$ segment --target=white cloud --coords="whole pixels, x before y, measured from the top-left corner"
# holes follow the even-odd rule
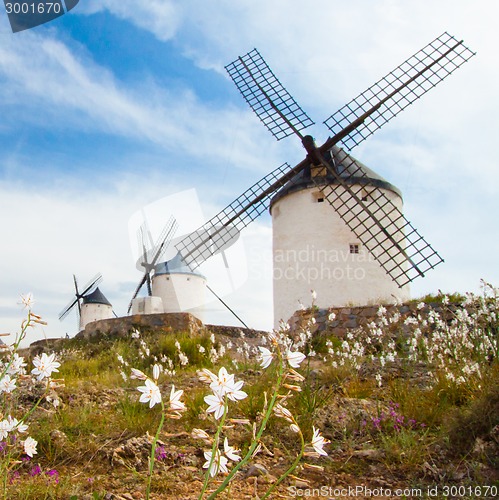
[[[403,190],[408,218],[447,260],[413,286],[414,293],[477,289],[481,277],[497,283],[497,178],[495,134],[499,103],[496,94],[499,83],[494,24],[499,6],[490,0],[399,3],[393,0],[347,2],[319,0],[306,3],[296,0],[229,2],[225,1],[142,2],[98,0],[82,3],[71,15],[105,10],[151,33],[162,41],[171,41],[200,67],[223,73],[223,65],[256,46],[284,84],[315,120],[323,119],[447,28],[479,53],[470,62],[356,150],[353,154]],[[187,85],[183,90],[169,90],[152,81],[131,84],[122,82],[108,69],[94,62],[87,50],[68,40],[64,43],[56,35],[34,31],[15,38],[4,36],[0,49],[1,105],[16,105],[18,122],[100,132],[143,143],[136,157],[115,160],[149,167],[148,146],[164,150],[165,163],[177,171],[173,181],[154,172],[102,180],[102,174],[77,187],[55,178],[53,190],[27,191],[23,182],[0,185],[0,211],[9,214],[0,227],[5,241],[0,269],[3,287],[0,305],[10,328],[15,330],[18,294],[32,290],[42,313],[49,318],[48,336],[75,329],[71,320],[59,327],[57,314],[69,299],[73,271],[84,281],[100,270],[104,275],[103,291],[123,314],[138,276],[129,250],[126,229],[129,215],[136,209],[177,189],[196,187],[208,214],[216,212],[253,182],[284,161],[299,161],[303,150],[292,137],[277,145],[241,100],[239,110],[226,105],[218,109],[201,101]],[[271,324],[270,228],[257,222],[244,231],[249,265],[249,282],[228,299],[229,304],[253,326],[262,327]],[[12,175],[26,167],[20,142],[10,158]],[[312,131],[323,140],[328,131],[320,123]],[[216,312],[221,322],[235,323],[232,317]],[[191,175],[197,167],[204,173],[198,177]],[[13,125],[4,122],[0,126],[4,130]]]
[[[90,130],[151,143],[178,154],[188,154],[198,160],[206,160],[209,151],[209,161],[214,163],[222,159],[227,161],[228,145],[234,144],[234,135],[238,136],[237,146],[230,149],[230,161],[236,169],[258,169],[260,165],[251,152],[251,143],[249,139],[252,135],[264,135],[258,124],[252,121],[249,113],[243,114],[230,107],[218,109],[205,105],[190,90],[170,91],[152,82],[126,87],[106,68],[96,64],[84,50],[76,51],[54,37],[44,37],[27,32],[22,40],[10,38],[0,49],[0,75],[3,80],[3,93],[0,97],[0,103],[17,108],[16,123],[31,123],[40,127],[49,126],[65,130],[69,127],[84,132]],[[37,58],[30,57],[36,50]]]
[[[106,10],[117,17],[131,22],[138,27],[151,32],[161,41],[167,41],[174,37],[178,28],[180,22],[178,9],[176,7],[175,2],[164,0],[150,0],[138,2],[133,0],[87,0],[86,2],[82,2],[80,11],[87,14],[93,14],[101,11]]]

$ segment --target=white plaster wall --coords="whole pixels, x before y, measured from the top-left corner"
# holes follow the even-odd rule
[[[161,297],[155,296],[148,296],[146,297],[141,297],[135,298],[132,302],[132,315],[139,314],[156,314],[164,312],[163,303]]]
[[[206,301],[206,281],[202,276],[193,274],[181,273],[174,273],[170,274],[165,274],[155,275],[152,280],[152,292],[153,296],[161,297],[165,313],[174,312],[189,312],[202,321],[204,316],[204,305]]]
[[[112,306],[104,304],[86,303],[88,304],[82,304],[80,314],[80,331],[84,329],[87,324],[97,320],[113,318]]]
[[[401,289],[396,284],[350,230],[327,200],[318,203],[319,190],[314,187],[292,193],[275,202],[272,208],[273,234],[273,275],[274,321],[276,329],[280,320],[287,321],[300,306],[300,301],[306,308],[312,305],[312,290],[316,291],[315,305],[322,308],[352,305],[366,305],[389,301],[393,302],[394,296],[402,300],[407,300],[410,294],[408,284]],[[380,189],[382,191],[402,210],[402,202],[401,197],[391,191]],[[350,254],[350,244],[359,244],[360,254]],[[350,210],[357,210],[354,202]],[[380,221],[387,225],[389,221]]]

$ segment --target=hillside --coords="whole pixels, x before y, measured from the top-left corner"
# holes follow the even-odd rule
[[[263,498],[267,490],[276,486],[267,498],[319,497],[332,498],[445,498],[497,498],[499,482],[499,363],[497,359],[497,290],[487,285],[482,296],[468,295],[459,305],[441,296],[438,307],[416,302],[404,310],[376,307],[373,320],[338,333],[337,313],[330,311],[318,329],[317,315],[325,315],[314,309],[301,313],[302,322],[275,335],[220,327],[206,327],[188,319],[196,328],[148,327],[117,332],[96,330],[74,339],[36,345],[24,353],[26,367],[5,352],[1,388],[3,421],[10,416],[30,425],[24,434],[19,427],[3,432],[1,446],[5,499],[141,499],[147,496],[150,476],[150,498],[199,498],[205,479],[206,453],[218,435],[220,471],[206,485],[204,499],[223,482],[225,464],[229,473],[252,446],[255,452],[218,497],[230,499]],[[209,369],[218,385],[228,388],[219,416],[204,399],[215,391],[198,375],[204,367]],[[44,358],[48,376],[34,382],[29,373]],[[31,458],[19,446],[29,435],[37,441],[36,451]],[[132,368],[142,371],[149,381],[132,378]],[[148,474],[152,445],[155,449],[152,475]],[[28,312],[28,323],[35,327],[38,316]],[[56,352],[53,366],[42,352]],[[223,367],[235,377],[223,383]],[[147,393],[145,387],[160,389],[161,402],[154,391]],[[262,429],[261,437],[252,445],[252,435]],[[167,417],[158,433],[162,414]],[[7,377],[17,385],[7,385]]]

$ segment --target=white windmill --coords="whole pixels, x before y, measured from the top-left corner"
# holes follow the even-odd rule
[[[97,286],[102,280],[101,274],[99,273],[81,289],[79,289],[77,280],[75,274],[73,276],[75,291],[75,298],[71,300],[69,304],[61,311],[59,318],[61,321],[70,313],[73,308],[77,307],[76,311],[77,313],[79,331],[84,330],[87,324],[98,320],[114,318],[113,307]]]
[[[223,246],[229,239],[270,207],[273,225],[274,279],[274,323],[288,319],[297,308],[300,299],[306,307],[311,305],[310,289],[316,289],[318,307],[329,307],[354,302],[361,306],[394,295],[403,299],[408,297],[410,282],[442,262],[441,258],[402,214],[402,196],[398,189],[341,149],[350,150],[439,83],[475,54],[461,42],[444,33],[324,121],[333,135],[319,148],[310,135],[302,135],[300,131],[314,123],[281,84],[255,48],[226,67],[227,71],[249,105],[268,129],[278,140],[293,134],[299,137],[307,153],[306,158],[294,167],[283,164],[256,183],[193,234],[176,245],[183,262],[193,270]]]

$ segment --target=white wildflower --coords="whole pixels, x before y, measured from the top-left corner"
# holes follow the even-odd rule
[[[24,357],[18,355],[18,353],[14,353],[11,359],[11,363],[7,371],[7,374],[11,375],[24,374],[25,372],[24,367],[28,365],[24,362]]]
[[[156,382],[158,380],[161,373],[161,367],[159,364],[155,364],[153,367],[153,378]]]
[[[22,295],[21,296],[21,301],[19,304],[23,306],[23,308],[28,308],[26,309],[31,310],[33,306],[35,301],[34,300],[33,295],[30,291],[29,293]]]
[[[288,361],[289,365],[293,368],[298,368],[301,363],[306,357],[305,355],[297,351],[293,352],[289,349],[286,353],[285,359]]]
[[[330,441],[326,439],[322,436],[321,435],[320,431],[314,427],[313,428],[313,435],[312,439],[311,444],[317,454],[324,456],[327,456],[327,454],[323,449],[324,445],[329,443]]]
[[[214,417],[218,420],[223,416],[225,409],[225,401],[224,397],[220,394],[216,392],[204,397],[204,401],[209,405],[206,411],[209,413],[214,413]]]
[[[142,380],[146,380],[147,378],[147,376],[141,371],[137,369],[133,368],[131,369],[132,375],[131,373],[130,378],[135,379]]]
[[[258,348],[261,352],[259,360],[261,361],[260,366],[265,369],[269,366],[273,358],[273,356],[272,352],[268,349],[264,347],[259,346]]]
[[[195,439],[201,439],[206,441],[210,441],[212,439],[211,438],[208,433],[203,430],[198,428],[194,428],[191,432],[191,437]]]
[[[206,460],[205,464],[202,467],[206,469],[209,468],[210,477],[214,477],[219,471],[223,473],[228,473],[227,465],[228,459],[221,454],[219,450],[216,450],[212,461],[212,452],[210,451],[204,452],[204,456]]]
[[[139,387],[136,389],[142,393],[139,400],[140,402],[145,403],[149,402],[149,407],[152,408],[156,404],[160,404],[162,399],[161,397],[161,393],[158,386],[151,380],[147,379],[144,386]]]
[[[175,387],[176,386],[172,385],[170,396],[169,405],[170,403],[170,410],[175,411],[182,411],[186,409],[185,405],[180,399],[183,393],[183,390],[181,390],[175,391]]]
[[[58,372],[58,367],[60,367],[60,363],[55,360],[55,352],[48,356],[46,353],[42,353],[41,356],[36,356],[33,360],[33,364],[35,367],[31,373],[35,375],[39,381],[47,377],[50,377],[53,372]]]
[[[0,441],[3,441],[6,437],[7,439],[8,434],[10,431],[10,426],[8,420],[5,419],[5,420],[0,421]]]
[[[16,388],[16,383],[15,378],[13,381],[10,376],[6,374],[3,377],[0,381],[0,393],[4,392],[7,393],[12,393]]]
[[[240,381],[236,382],[225,390],[225,393],[230,400],[234,401],[241,400],[247,397],[247,393],[243,392],[245,391],[240,390],[244,383],[243,381]]]
[[[24,446],[24,450],[25,454],[32,458],[34,454],[37,454],[36,448],[38,443],[36,440],[31,437],[27,437],[23,444]]]
[[[224,453],[227,458],[233,461],[239,461],[241,458],[238,454],[239,450],[231,446],[229,446],[227,437],[225,437],[224,444]]]
[[[217,381],[217,376],[209,370],[205,368],[203,369],[198,371],[197,373],[200,381],[203,382],[210,384],[213,382]]]

